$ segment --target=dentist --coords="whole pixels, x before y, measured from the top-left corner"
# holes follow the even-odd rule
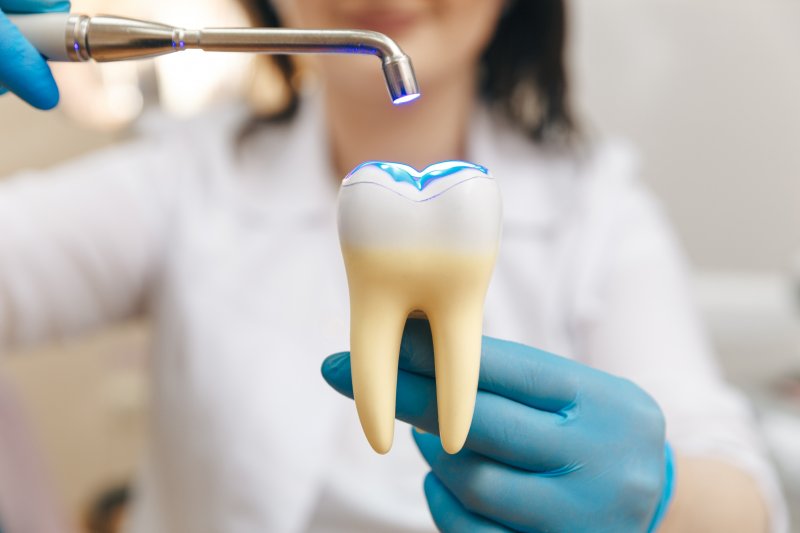
[[[299,66],[285,58],[276,61],[282,80],[283,104],[261,119],[242,107],[218,110],[188,124],[154,120],[139,139],[50,170],[25,173],[0,184],[0,350],[82,332],[145,312],[154,323],[151,434],[137,486],[131,529],[135,533],[423,531],[628,532],[786,532],[785,515],[775,477],[759,443],[747,403],[724,383],[705,341],[690,299],[681,255],[656,204],[636,180],[632,158],[625,147],[579,136],[569,106],[564,58],[566,8],[562,1],[444,0],[250,0],[245,2],[257,25],[375,29],[395,38],[413,59],[424,95],[411,106],[392,108],[371,58],[329,57]],[[398,432],[392,453],[377,457],[363,439],[351,402],[332,394],[318,374],[323,355],[347,346],[347,291],[335,229],[336,181],[361,161],[378,159],[402,161],[419,168],[444,159],[469,159],[488,167],[500,181],[504,205],[504,238],[487,301],[480,387],[472,429],[463,452],[448,456],[438,441],[430,333],[425,323],[410,321],[404,336],[398,392],[398,417],[428,432]],[[58,91],[45,63],[0,12],[0,86],[45,110],[58,104]],[[324,360],[323,376],[338,392],[352,394],[347,352]],[[0,0],[3,13],[69,9],[67,3],[41,0]]]

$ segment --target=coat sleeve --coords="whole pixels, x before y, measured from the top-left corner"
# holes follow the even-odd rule
[[[47,171],[26,173],[0,180],[0,351],[75,334],[131,315],[142,308],[158,261],[161,237],[166,230],[169,204],[175,193],[177,177],[171,166],[170,151],[163,141],[150,138],[131,142]]]
[[[611,153],[597,168],[587,188],[584,205],[584,253],[577,280],[576,328],[581,332],[582,350],[591,365],[632,380],[652,395],[660,405],[666,417],[668,439],[679,453],[696,456],[710,456],[731,462],[751,474],[757,481],[771,510],[773,531],[783,533],[788,529],[785,506],[778,482],[760,437],[751,407],[744,397],[725,382],[704,332],[688,285],[688,273],[682,253],[656,203],[632,177],[632,167],[621,153]]]
[[[27,414],[14,389],[13,385],[4,380],[4,376],[0,375],[0,456],[0,527],[9,532],[66,533],[74,530],[68,525],[67,518],[54,492],[52,480],[43,461],[40,448],[33,437],[33,431],[27,419]]]

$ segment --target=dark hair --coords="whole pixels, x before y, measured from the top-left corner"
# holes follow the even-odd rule
[[[566,142],[571,139],[576,130],[568,98],[568,84],[565,63],[565,49],[567,28],[565,0],[511,0],[499,23],[494,36],[482,58],[480,92],[482,98],[534,141],[540,143]],[[291,118],[298,107],[298,92],[293,86],[295,67],[289,56],[271,56],[289,91],[289,98],[281,110],[263,118],[272,121]],[[257,25],[269,27],[281,27],[280,19],[270,0],[241,0]]]

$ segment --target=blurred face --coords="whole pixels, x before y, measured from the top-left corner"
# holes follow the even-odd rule
[[[396,40],[401,47],[412,59],[423,94],[450,80],[463,81],[474,74],[481,55],[491,39],[505,0],[276,0],[276,5],[286,26],[302,28],[348,28],[367,29],[381,32]],[[383,85],[380,67],[375,58],[325,57],[320,61],[323,76],[326,82],[372,100],[375,95],[385,99],[385,88],[377,89],[377,85]]]

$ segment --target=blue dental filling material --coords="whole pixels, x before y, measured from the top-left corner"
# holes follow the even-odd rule
[[[475,164],[462,161],[448,161],[432,164],[420,172],[408,165],[394,162],[370,161],[361,164],[352,171],[345,179],[346,180],[361,169],[370,166],[376,167],[385,172],[396,182],[401,183],[408,183],[412,185],[418,190],[422,191],[427,185],[438,179],[454,174],[463,170],[476,170],[488,176],[488,171],[485,167]]]

